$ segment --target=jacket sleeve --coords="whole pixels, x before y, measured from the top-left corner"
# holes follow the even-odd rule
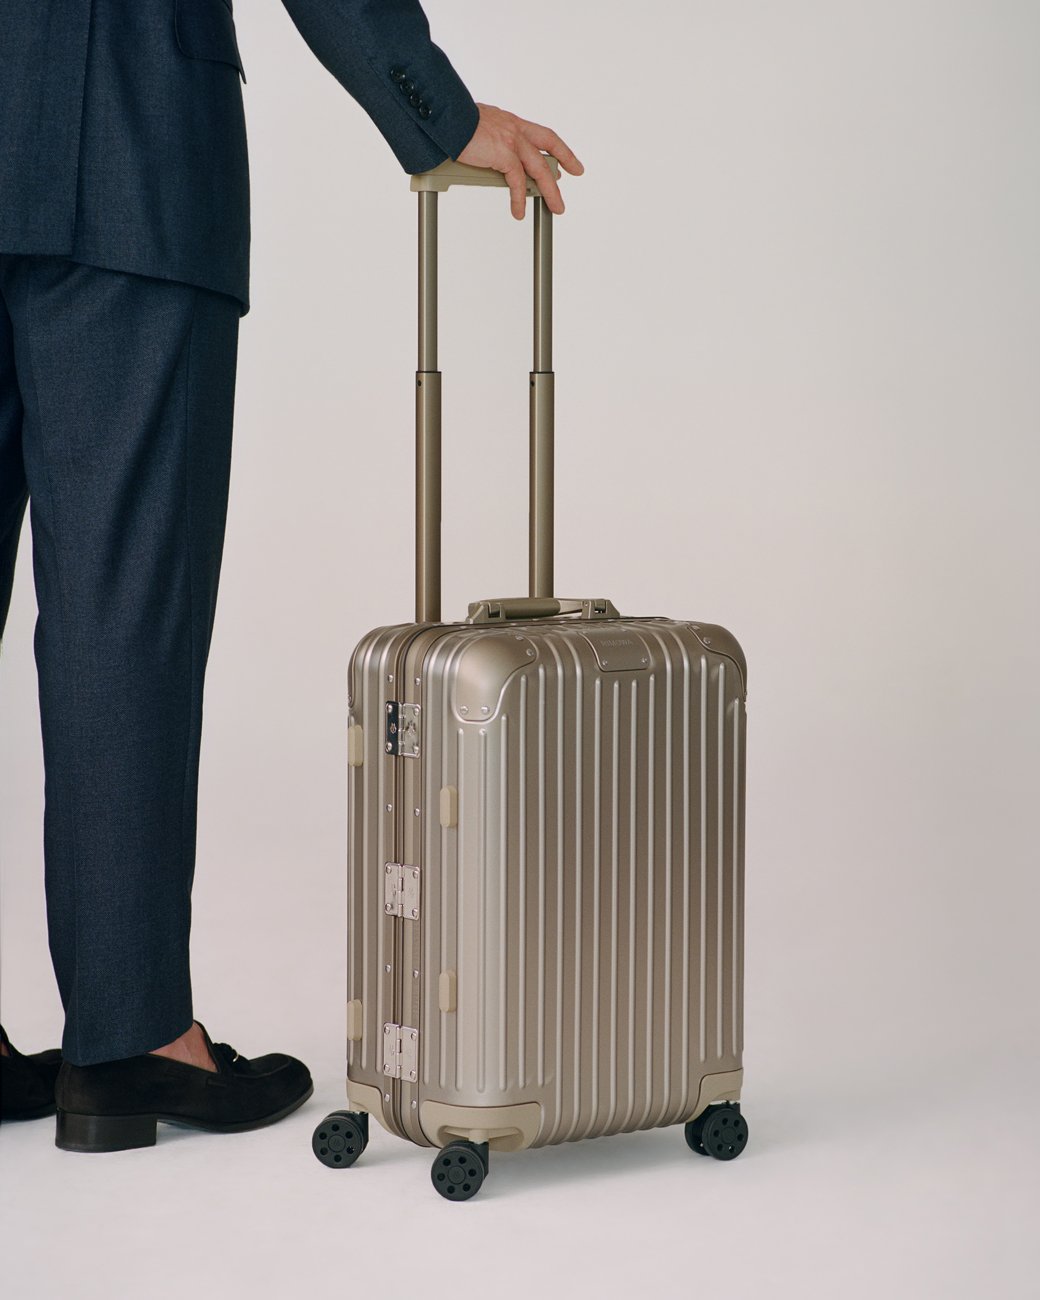
[[[446,56],[431,40],[428,21],[418,0],[283,0],[292,20],[318,59],[363,107],[387,141],[406,172],[413,173],[430,169],[449,157],[455,158],[467,145],[477,127],[479,112],[471,95]]]

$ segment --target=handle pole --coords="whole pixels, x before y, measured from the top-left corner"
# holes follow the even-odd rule
[[[418,267],[418,366],[416,374],[416,622],[437,622],[441,616],[441,375],[438,369],[437,308],[438,271],[437,250],[437,191],[419,192]]]
[[[533,320],[533,367],[530,378],[529,555],[529,596],[534,597],[552,597],[554,582],[554,375],[552,365],[552,215],[541,196],[534,199]]]
[[[541,196],[533,200],[534,214],[533,345],[533,371],[538,372],[552,372],[552,348],[553,266],[552,214]]]

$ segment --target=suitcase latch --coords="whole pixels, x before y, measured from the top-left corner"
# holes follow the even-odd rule
[[[413,1083],[417,1081],[418,1049],[419,1035],[418,1029],[387,1022],[384,1026],[383,1043],[383,1075],[388,1078],[398,1078]]]
[[[387,915],[415,919],[419,918],[420,895],[420,871],[418,867],[390,862],[385,864],[384,883],[384,910]]]
[[[420,757],[420,705],[395,701],[386,701],[386,726],[385,751],[389,756]]]

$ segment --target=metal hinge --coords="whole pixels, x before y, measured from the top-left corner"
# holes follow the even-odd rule
[[[383,1074],[389,1078],[398,1078],[413,1082],[417,1081],[417,1072],[419,1033],[417,1029],[387,1022],[384,1026],[383,1049]]]
[[[384,910],[387,915],[415,919],[419,917],[420,897],[420,868],[397,863],[390,862],[385,864],[384,885]]]
[[[395,701],[386,701],[386,727],[385,750],[387,754],[395,756],[418,757],[420,753],[420,705]]]

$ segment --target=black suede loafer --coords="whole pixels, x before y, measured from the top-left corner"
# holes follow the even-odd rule
[[[53,1049],[26,1056],[14,1049],[1,1025],[0,1038],[7,1049],[7,1054],[0,1055],[0,1121],[27,1120],[46,1117],[55,1113],[55,1084],[61,1063],[60,1049]]]
[[[214,1044],[200,1024],[216,1068],[214,1072],[151,1054],[89,1066],[62,1065],[56,1084],[57,1117],[56,1146],[69,1151],[106,1152],[155,1145],[158,1121],[223,1134],[268,1126],[293,1112],[309,1098],[314,1088],[306,1065],[284,1054],[271,1054],[249,1061],[225,1043]]]

